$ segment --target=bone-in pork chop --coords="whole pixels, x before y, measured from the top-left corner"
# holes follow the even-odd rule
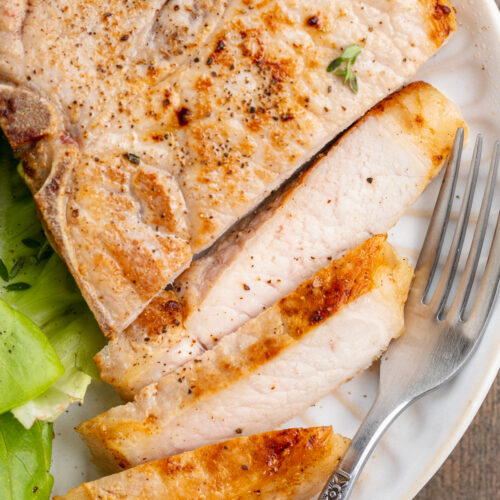
[[[133,2],[85,0],[4,0],[0,7],[0,123],[9,141],[24,159],[24,174],[34,194],[44,223],[105,333],[123,331],[156,295],[188,265],[193,254],[205,248],[324,145],[380,99],[401,85],[438,49],[456,27],[454,14],[447,0],[231,0],[138,0]],[[326,72],[326,66],[353,42],[364,47],[354,66],[360,90],[356,95],[338,77]]]
[[[156,298],[127,330],[117,335],[96,357],[103,379],[113,385],[123,397],[129,399],[147,384],[154,382],[205,349],[213,347],[215,342],[280,299],[326,264],[373,234],[387,232],[420,194],[443,164],[450,150],[457,127],[465,125],[457,107],[432,86],[419,82],[410,85],[383,101],[346,132],[294,185],[252,219],[250,224],[225,238],[206,255],[195,262],[176,281],[174,287],[182,297],[178,298],[170,291]],[[178,311],[177,323],[172,323],[172,311]]]

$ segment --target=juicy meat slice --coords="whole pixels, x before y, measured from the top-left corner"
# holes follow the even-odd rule
[[[101,378],[106,382],[114,386],[117,391],[124,399],[129,400],[144,386],[158,380],[164,375],[173,371],[181,365],[199,355],[204,351],[202,345],[186,331],[183,324],[182,309],[182,304],[175,293],[171,291],[163,291],[156,297],[151,302],[135,321],[123,332],[110,341],[106,347],[96,355],[95,360],[99,368]]]
[[[457,107],[438,91],[428,84],[417,82],[406,87],[383,101],[346,132],[311,168],[248,223],[225,238],[205,256],[196,261],[176,281],[174,287],[179,293],[184,312],[184,326],[162,333],[158,328],[153,346],[143,338],[151,337],[148,328],[143,328],[142,335],[118,334],[96,358],[103,379],[113,385],[128,400],[144,386],[158,380],[160,372],[165,374],[185,362],[187,356],[195,357],[204,348],[211,348],[215,342],[280,299],[330,261],[374,234],[387,232],[422,192],[435,174],[439,172],[450,150],[457,127],[465,125]]]
[[[389,97],[370,111],[352,128],[289,190],[268,209],[252,220],[247,228],[235,232],[208,255],[197,261],[177,279],[175,286],[184,302],[187,331],[208,347],[278,300],[327,263],[374,234],[387,232],[398,220],[440,170],[451,149],[456,129],[464,124],[459,108],[431,85],[417,81]]]
[[[96,500],[105,498],[109,500],[128,499],[163,499],[190,500],[198,498],[209,500],[233,500],[242,499],[277,500],[281,499],[308,500],[318,494],[347,447],[350,440],[332,432],[331,426],[311,428],[295,428],[236,438],[179,455],[154,461],[89,483],[85,483],[62,496],[56,496],[54,500]]]
[[[112,468],[128,467],[212,443],[238,435],[266,431],[282,424],[370,365],[386,348],[391,339],[401,333],[403,326],[403,309],[412,276],[411,265],[399,258],[383,236],[375,236],[321,270],[290,294],[233,333],[225,337],[213,348],[159,381],[143,389],[134,402],[114,408],[79,425],[77,429],[98,462]]]
[[[25,175],[34,193],[44,223],[106,334],[123,331],[156,295],[188,265],[193,254],[205,248],[349,124],[389,92],[400,86],[435,52],[457,25],[447,0],[324,0],[304,2],[293,0],[200,0],[135,2],[84,0],[5,0],[0,10],[0,55],[0,124],[25,161]],[[363,51],[355,65],[360,87],[356,95],[336,77],[326,71],[327,64],[353,42],[363,43]],[[28,114],[22,104],[26,94],[36,104]],[[51,120],[37,122],[39,110]]]

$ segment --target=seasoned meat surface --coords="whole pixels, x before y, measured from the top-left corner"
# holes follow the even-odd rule
[[[308,500],[318,494],[348,446],[349,439],[333,433],[330,427],[298,428],[275,431],[248,437],[241,437],[142,465],[126,471],[83,484],[62,496],[54,497],[58,500],[116,500],[126,498],[132,500],[162,500],[166,499],[189,500],[200,498],[207,500],[244,500],[248,499],[271,500]]]
[[[290,294],[233,333],[226,336],[213,348],[142,390],[133,402],[112,409],[79,425],[77,429],[99,463],[116,470],[192,449],[242,434],[246,435],[273,429],[299,414],[339,385],[366,368],[385,350],[391,339],[401,333],[403,326],[403,309],[412,276],[411,267],[397,255],[383,236],[375,236],[319,271]]]
[[[405,87],[380,103],[351,128],[293,184],[247,223],[220,241],[207,255],[193,263],[175,282],[174,289],[180,296],[175,299],[179,311],[178,324],[171,324],[169,311],[163,312],[156,307],[157,298],[125,332],[116,335],[96,358],[103,379],[111,384],[127,399],[131,399],[139,390],[215,345],[217,341],[276,302],[330,261],[374,234],[387,232],[440,170],[450,150],[457,127],[465,125],[457,107],[432,86],[419,82]]]
[[[379,100],[402,84],[438,49],[457,25],[447,0],[320,0],[313,2],[294,0],[137,0],[133,2],[85,0],[4,0],[0,7],[0,125],[24,161],[24,174],[35,196],[43,222],[105,332],[111,335],[123,331],[161,290],[189,265],[192,255],[204,249],[330,140]],[[364,47],[354,67],[360,84],[357,95],[325,69],[352,42]]]

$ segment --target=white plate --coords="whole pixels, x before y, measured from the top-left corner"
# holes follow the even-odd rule
[[[477,352],[466,368],[454,381],[416,403],[397,420],[380,442],[359,481],[352,500],[400,500],[413,498],[440,466],[463,434],[482,402],[500,367],[500,307],[496,307],[488,329]],[[494,140],[500,138],[500,52],[500,15],[493,0],[454,0],[460,26],[458,32],[446,47],[422,68],[416,78],[432,83],[460,106],[470,128],[471,138],[481,131],[485,138],[485,153],[481,173],[481,182],[485,179]],[[84,406],[75,405],[56,421],[52,471],[55,477],[54,494],[61,494],[84,481],[95,479],[101,474],[90,462],[88,452],[72,429],[80,421],[119,403],[118,397],[102,383],[94,383],[87,396]],[[336,431],[348,436],[353,435],[375,396],[377,385],[377,367],[373,367],[324,399],[287,425],[332,425]],[[390,239],[402,254],[414,262],[419,250],[437,191],[435,182],[390,234]],[[498,210],[500,205],[500,197],[498,189],[493,206]],[[471,140],[464,154],[464,158],[470,158],[472,146]],[[463,189],[465,171],[460,180]],[[494,231],[492,220],[489,232]]]

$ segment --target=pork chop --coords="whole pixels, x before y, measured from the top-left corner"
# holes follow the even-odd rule
[[[162,289],[187,267],[193,254],[204,249],[330,140],[373,105],[412,76],[456,28],[455,16],[447,0],[264,0],[157,0],[132,2],[85,0],[4,0],[0,10],[0,124],[12,145],[24,159],[24,175],[34,194],[44,223],[104,331],[109,335],[124,330]],[[352,42],[364,46],[354,68],[359,82],[359,93],[355,94],[325,67]]]
[[[117,335],[96,357],[102,379],[112,384],[125,399],[131,399],[140,389],[206,349],[212,348],[216,340],[233,331],[287,294],[322,267],[371,235],[388,231],[415,200],[442,166],[450,150],[457,127],[465,125],[457,107],[432,86],[418,81],[392,95],[370,111],[317,160],[313,166],[247,224],[222,240],[212,251],[192,264],[174,283],[180,296],[176,303],[183,307],[184,324],[170,325],[167,317],[160,322],[161,315],[155,315],[155,321],[141,321],[141,325]]]
[[[78,431],[98,462],[114,469],[124,468],[188,450],[242,434],[246,435],[275,428],[301,412],[342,383],[370,365],[386,348],[391,339],[401,333],[403,326],[403,310],[412,275],[411,267],[396,254],[383,236],[375,236],[319,271],[290,294],[233,333],[225,337],[212,349],[141,391],[134,402],[114,408],[77,426]]]
[[[158,296],[154,298],[134,322],[123,332],[116,335],[94,358],[99,368],[101,379],[113,386],[123,399],[130,400],[145,386],[160,379],[164,375],[173,371],[183,364],[201,354],[205,350],[199,341],[187,332],[183,324],[182,303],[174,292],[169,290],[161,292]]]
[[[296,428],[245,437],[241,437],[142,465],[126,471],[83,484],[62,496],[56,496],[54,500],[96,500],[141,499],[156,500],[164,499],[187,500],[199,499],[212,500],[236,500],[241,499],[278,500],[282,499],[307,500],[318,494],[330,474],[347,448],[349,440],[332,432],[331,426],[305,429]]]

